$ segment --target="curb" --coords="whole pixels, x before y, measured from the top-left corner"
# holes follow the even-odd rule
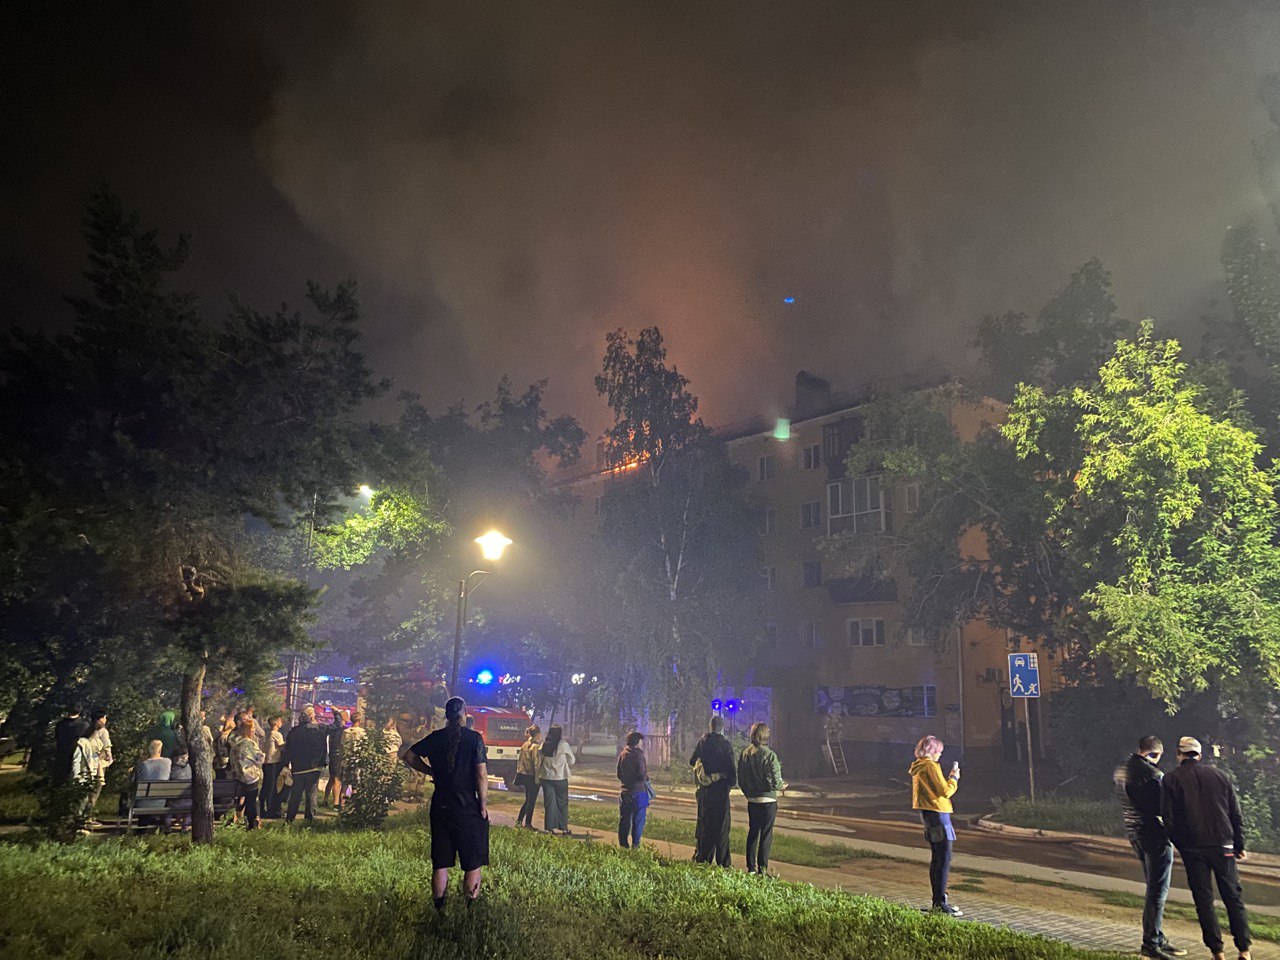
[[[1130,853],[1131,849],[1126,839],[1060,831],[1055,831],[1005,824],[992,819],[989,814],[972,821],[972,825],[979,829],[1035,841],[1050,843],[1073,844],[1083,848],[1108,853]],[[1280,882],[1280,856],[1262,853],[1251,853],[1249,860],[1238,864],[1237,870],[1241,875]]]

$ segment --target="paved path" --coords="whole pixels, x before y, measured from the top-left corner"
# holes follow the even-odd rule
[[[1060,940],[1085,949],[1107,950],[1136,955],[1141,936],[1139,916],[1129,923],[1054,909],[1055,889],[1042,883],[1025,884],[1025,900],[1016,903],[969,891],[961,899],[966,919]],[[923,873],[920,883],[902,883],[874,874],[868,867],[882,861],[860,861],[855,859],[834,870],[774,862],[771,867],[782,879],[879,898],[917,908],[922,906],[921,888],[928,885]],[[1071,877],[1069,871],[1038,870],[1025,864],[971,856],[956,856],[953,870],[970,869],[1007,876],[1027,876],[1047,882],[1070,882],[1093,889],[1132,892],[1130,881],[1096,882],[1109,880],[1089,873]],[[1189,958],[1208,957],[1195,923],[1172,919],[1165,925],[1171,939],[1190,950]],[[892,857],[927,863],[928,850],[854,840],[854,844]],[[677,860],[692,860],[693,848],[682,844],[645,839],[645,845],[661,855]],[[614,834],[573,826],[574,830],[584,841],[618,845]],[[1280,945],[1258,942],[1252,949],[1254,960],[1280,960]],[[514,815],[499,805],[491,813],[494,824],[514,826]],[[1228,941],[1228,957],[1235,956]]]

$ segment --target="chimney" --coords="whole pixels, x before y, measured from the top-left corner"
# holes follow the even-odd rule
[[[795,376],[795,402],[794,419],[803,419],[816,415],[829,406],[831,399],[831,387],[829,381],[801,369]]]

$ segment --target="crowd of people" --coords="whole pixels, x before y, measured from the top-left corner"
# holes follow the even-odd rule
[[[264,729],[252,704],[210,722],[202,715],[200,734],[210,755],[215,779],[236,781],[236,801],[229,820],[258,830],[263,819],[295,819],[301,807],[306,820],[315,820],[318,788],[322,774],[329,774],[324,803],[341,808],[345,801],[355,752],[367,734],[360,712],[335,711],[332,723],[319,724],[314,705],[305,706],[296,725],[285,736],[283,716],[272,716]],[[75,706],[55,726],[51,781],[56,785],[75,783],[85,787],[78,812],[86,830],[101,825],[93,816],[107,778],[107,770],[116,762],[106,712],[99,709],[85,718]],[[163,711],[136,754],[120,804],[125,810],[138,783],[192,780],[188,742],[174,710]],[[139,797],[132,805],[144,823],[182,829],[190,824],[180,804],[166,806],[164,798]],[[385,736],[390,752],[398,752],[402,738],[390,721]],[[165,810],[163,817],[149,811]]]
[[[1183,862],[1205,944],[1215,960],[1225,960],[1214,890],[1223,902],[1239,960],[1249,960],[1251,937],[1236,864],[1247,859],[1240,805],[1230,778],[1214,765],[1203,762],[1203,747],[1193,736],[1180,738],[1177,767],[1166,775],[1159,766],[1165,748],[1158,737],[1144,735],[1133,754],[1115,770],[1114,783],[1128,838],[1147,880],[1140,955],[1157,960],[1171,960],[1188,952],[1169,943],[1162,925],[1176,848]],[[286,736],[281,716],[270,717],[264,729],[252,704],[200,729],[213,758],[214,776],[237,781],[236,818],[255,830],[264,818],[280,818],[293,823],[300,810],[308,821],[315,819],[321,776],[328,773],[324,802],[342,806],[345,782],[353,778],[349,759],[367,735],[361,715],[337,711],[332,724],[319,724],[314,707],[308,704]],[[461,864],[467,900],[479,896],[481,868],[488,863],[488,782],[486,742],[472,727],[462,698],[452,697],[443,705],[444,727],[405,747],[393,719],[383,730],[386,750],[434,782],[430,811],[435,906],[443,910],[449,868]],[[736,785],[748,801],[747,871],[767,876],[779,793],[786,788],[778,755],[769,747],[770,729],[763,721],[751,725],[748,744],[736,755],[717,714],[689,757],[696,786],[697,813],[694,861],[730,867],[731,791]],[[930,734],[919,740],[910,769],[912,807],[919,813],[931,853],[929,875],[933,910],[958,918],[964,914],[947,897],[955,830],[951,818],[961,775],[958,761],[944,774],[940,759],[946,745]],[[524,791],[516,826],[531,830],[539,793],[543,800],[543,829],[552,835],[569,836],[569,775],[577,759],[559,724],[552,723],[544,738],[537,724],[527,726],[513,782]],[[54,727],[54,783],[76,782],[85,788],[82,811],[88,827],[115,757],[106,713],[100,709],[85,717],[74,707]],[[621,848],[639,848],[653,791],[641,731],[630,732],[616,762],[619,796],[618,840]],[[174,711],[163,712],[133,768],[131,783],[192,779],[187,745]],[[164,808],[164,800],[138,799],[135,810]]]

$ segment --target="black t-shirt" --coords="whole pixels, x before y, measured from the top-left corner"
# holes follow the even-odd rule
[[[432,800],[432,809],[479,811],[479,797],[476,787],[476,766],[487,763],[487,751],[483,738],[479,733],[464,727],[460,732],[460,738],[452,770],[449,765],[449,728],[437,730],[413,745],[410,750],[430,766],[435,787]]]

